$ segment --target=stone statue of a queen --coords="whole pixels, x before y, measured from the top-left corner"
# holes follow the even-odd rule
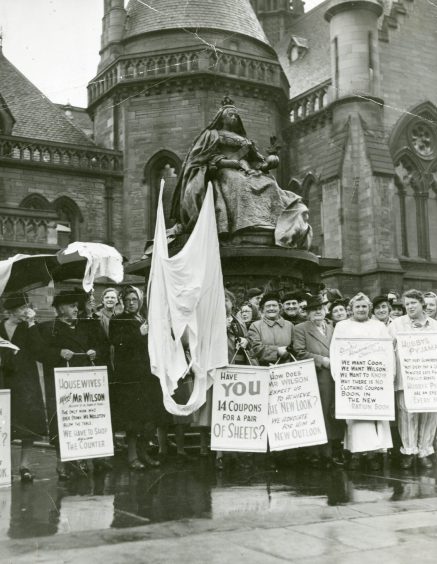
[[[236,107],[229,98],[225,98],[220,109],[212,121],[196,139],[184,161],[174,194],[172,208],[172,218],[176,220],[180,231],[191,232],[197,220],[209,181],[213,184],[218,232],[220,236],[231,236],[243,230],[273,230],[276,245],[293,248],[309,249],[312,237],[312,229],[308,222],[308,209],[297,194],[281,189],[269,171],[278,166],[279,160],[276,155],[262,156],[253,142],[247,138],[245,129]]]

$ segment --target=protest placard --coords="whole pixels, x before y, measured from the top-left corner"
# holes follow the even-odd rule
[[[437,412],[437,333],[427,332],[415,332],[413,333],[399,333],[397,336],[397,345],[404,388],[404,395],[406,408],[410,412]]]
[[[55,368],[55,383],[57,407],[61,460],[68,461],[113,456],[113,442],[109,398],[107,366],[91,367]]]
[[[267,430],[268,410],[269,376],[268,368],[253,366],[247,366],[231,365],[215,371],[213,394],[213,402],[211,432],[211,449],[222,451],[253,452],[267,452]]]
[[[336,419],[365,420],[395,420],[394,393],[394,361],[393,344],[391,338],[338,338],[338,357],[336,361],[339,367],[339,372],[336,376]]]
[[[5,389],[0,391],[0,486],[9,486],[11,483],[11,420],[10,397],[10,390]]]
[[[275,366],[270,368],[269,407],[269,414],[268,431],[270,450],[275,451],[327,443],[327,439],[314,361],[310,359],[302,361]]]

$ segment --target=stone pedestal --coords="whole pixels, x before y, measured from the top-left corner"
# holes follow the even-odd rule
[[[319,288],[321,273],[325,270],[334,268],[338,266],[331,263],[325,265],[324,261],[311,252],[281,247],[274,245],[273,231],[259,230],[252,230],[239,233],[230,238],[220,240],[220,254],[225,285],[234,292],[253,287],[257,287],[264,290],[287,290],[306,287],[316,292]],[[131,274],[144,275],[147,281],[150,270],[151,256],[126,266],[126,273]],[[169,247],[169,253],[172,257],[180,251],[185,243],[187,236],[183,236],[174,241]]]

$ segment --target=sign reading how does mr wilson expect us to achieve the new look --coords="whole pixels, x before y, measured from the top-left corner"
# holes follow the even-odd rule
[[[409,412],[437,412],[437,333],[427,332],[416,332],[412,333],[399,333],[397,336],[397,344],[404,388],[405,404]]]
[[[55,368],[55,381],[61,460],[68,461],[113,456],[113,444],[108,385],[107,366],[91,366],[89,367]]]
[[[269,443],[271,451],[277,451],[326,443],[327,439],[314,361],[311,359],[277,366],[270,368],[269,409]]]
[[[338,340],[338,357],[336,361],[339,367],[339,372],[336,376],[336,419],[373,420],[394,420],[395,416],[394,399],[394,356],[392,340],[388,338],[345,338]]]
[[[221,451],[252,452],[267,452],[267,435],[269,376],[268,369],[262,367],[231,365],[215,371],[211,432],[211,449]]]

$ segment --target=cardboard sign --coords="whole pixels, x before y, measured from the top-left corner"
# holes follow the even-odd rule
[[[5,389],[0,391],[0,486],[7,486],[11,485],[11,420],[10,397],[10,390]]]
[[[394,393],[394,357],[392,340],[388,338],[369,339],[365,338],[338,338],[338,357],[337,361],[340,367],[339,373],[336,377],[336,419],[369,420],[395,420]]]
[[[268,431],[270,450],[277,451],[327,443],[327,438],[314,361],[312,359],[280,365],[270,368],[269,407],[269,422]]]
[[[397,345],[404,387],[404,395],[406,408],[410,412],[437,412],[437,333],[427,332],[415,332],[413,333],[399,333],[397,336]]]
[[[55,368],[55,382],[61,461],[69,461],[113,456],[113,441],[110,410],[107,367],[103,366],[96,367]]]
[[[267,452],[267,434],[269,375],[268,369],[256,366],[247,366],[231,365],[215,371],[213,394],[213,402],[211,432],[211,449],[221,451],[254,452]]]

